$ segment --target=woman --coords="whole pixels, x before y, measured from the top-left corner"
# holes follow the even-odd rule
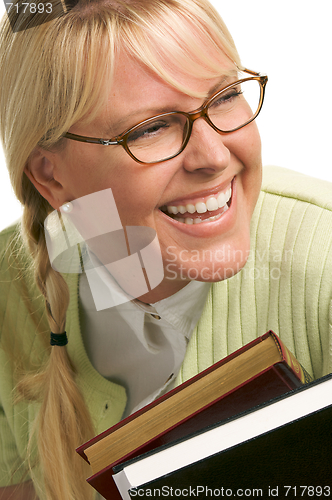
[[[1,381],[1,498],[17,498],[86,499],[94,495],[84,479],[90,473],[75,452],[77,446],[143,404],[272,327],[281,336],[306,368],[317,376],[330,371],[328,310],[331,286],[327,277],[331,264],[327,228],[331,220],[326,200],[313,201],[321,186],[310,183],[310,196],[304,195],[298,205],[291,186],[303,177],[272,170],[269,175],[274,185],[260,195],[261,177],[260,139],[254,119],[261,106],[266,79],[243,69],[230,35],[215,10],[204,0],[111,0],[90,2],[81,0],[62,16],[60,3],[52,5],[59,17],[27,29],[26,19],[3,23],[1,39],[1,130],[11,178],[18,199],[25,205],[21,227],[9,229],[2,234]],[[123,226],[149,227],[157,234],[165,273],[159,284],[128,304],[96,313],[85,273],[60,275],[52,266],[44,230],[45,219],[57,209],[63,214],[76,209],[75,202],[110,188]],[[251,108],[241,94],[250,84],[258,91]],[[106,257],[96,252],[96,256],[103,265]],[[324,251],[317,257],[317,251],[324,241]],[[22,483],[21,494],[13,485]],[[95,142],[100,136],[108,145]],[[250,223],[253,249],[250,254]]]

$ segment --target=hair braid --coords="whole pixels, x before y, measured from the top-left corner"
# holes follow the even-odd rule
[[[39,375],[27,376],[19,382],[18,388],[22,395],[43,401],[34,426],[34,435],[36,433],[39,458],[42,469],[43,483],[40,487],[49,500],[87,500],[93,497],[93,489],[84,481],[90,471],[87,465],[75,452],[77,446],[93,436],[93,427],[88,410],[75,381],[75,370],[68,356],[66,347],[52,346],[50,350],[50,355]],[[26,194],[24,213],[22,221],[22,230],[25,241],[33,257],[35,280],[45,300],[47,317],[51,331],[56,334],[64,331],[69,300],[69,292],[67,284],[61,274],[53,270],[50,264],[45,239],[43,224],[50,207],[35,191],[31,185],[30,192]],[[34,440],[30,439],[30,449]]]

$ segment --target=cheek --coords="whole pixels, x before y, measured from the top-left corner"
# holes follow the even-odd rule
[[[242,132],[234,143],[233,146],[232,152],[243,165],[243,169],[241,175],[241,181],[244,197],[249,205],[250,213],[250,217],[257,200],[261,188],[262,174],[262,166],[261,145],[261,141],[258,129],[255,122],[237,131]]]
[[[111,188],[114,192],[116,191],[125,193],[125,187],[131,181],[127,174],[127,168],[119,154],[115,151],[108,150],[107,146],[87,144],[74,143],[67,152],[63,159],[62,178],[72,192],[76,199],[77,198],[106,189]]]
[[[153,172],[138,164],[129,158],[122,158],[117,161],[116,157],[122,155],[103,155],[90,153],[85,155],[73,154],[71,160],[66,163],[65,181],[74,200],[87,195],[111,188],[112,192],[123,225],[139,225],[146,224],[154,209],[158,204],[159,198],[162,191],[160,178]]]
[[[252,123],[241,129],[230,134],[228,138],[228,147],[232,155],[234,155],[248,169],[253,169],[261,166],[261,138],[256,123],[252,121]]]
[[[113,165],[111,173],[108,177],[117,204],[122,212],[138,221],[139,217],[146,217],[153,214],[155,210],[160,204],[161,199],[174,174],[178,167],[169,163],[152,165],[142,165],[136,162],[127,155],[125,158]]]
[[[148,168],[130,160],[127,162],[118,163],[104,172],[101,177],[102,182],[98,183],[99,189],[105,189],[106,186],[112,189],[113,194],[123,225],[149,225],[152,223],[150,219],[156,206],[158,205],[161,194],[163,191],[162,182],[152,167]]]
[[[72,147],[69,148],[69,151],[63,159],[62,170],[61,174],[63,183],[66,183],[68,188],[73,194],[76,200],[77,199],[88,194],[90,194],[110,186],[101,187],[105,182],[105,178],[103,166],[100,160],[100,154],[95,145],[85,144],[83,146],[88,146],[83,148],[81,143],[78,148],[75,142]]]

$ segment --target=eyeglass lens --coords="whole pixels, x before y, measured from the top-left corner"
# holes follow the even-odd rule
[[[190,122],[184,114],[174,113],[152,119],[134,129],[127,138],[127,147],[136,158],[142,162],[151,163],[167,159],[175,155],[180,152],[186,139]],[[237,83],[226,91],[219,94],[209,103],[207,113],[208,117],[215,127],[222,132],[229,132],[244,125],[254,117],[259,109],[261,93],[261,86],[258,80],[248,80],[241,83]]]

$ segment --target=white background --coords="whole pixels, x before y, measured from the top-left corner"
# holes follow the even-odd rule
[[[263,145],[263,163],[279,165],[327,180],[332,181],[332,164],[330,150],[332,139],[331,115],[332,107],[331,89],[332,73],[331,55],[332,37],[330,26],[331,12],[331,0],[235,0],[212,0],[213,4],[218,8],[235,41],[243,64],[249,68],[269,75],[269,79],[262,114],[258,119]],[[0,230],[20,216],[21,208],[14,196],[9,182],[2,153],[0,150]],[[1,15],[5,10],[1,2],[0,9]]]

